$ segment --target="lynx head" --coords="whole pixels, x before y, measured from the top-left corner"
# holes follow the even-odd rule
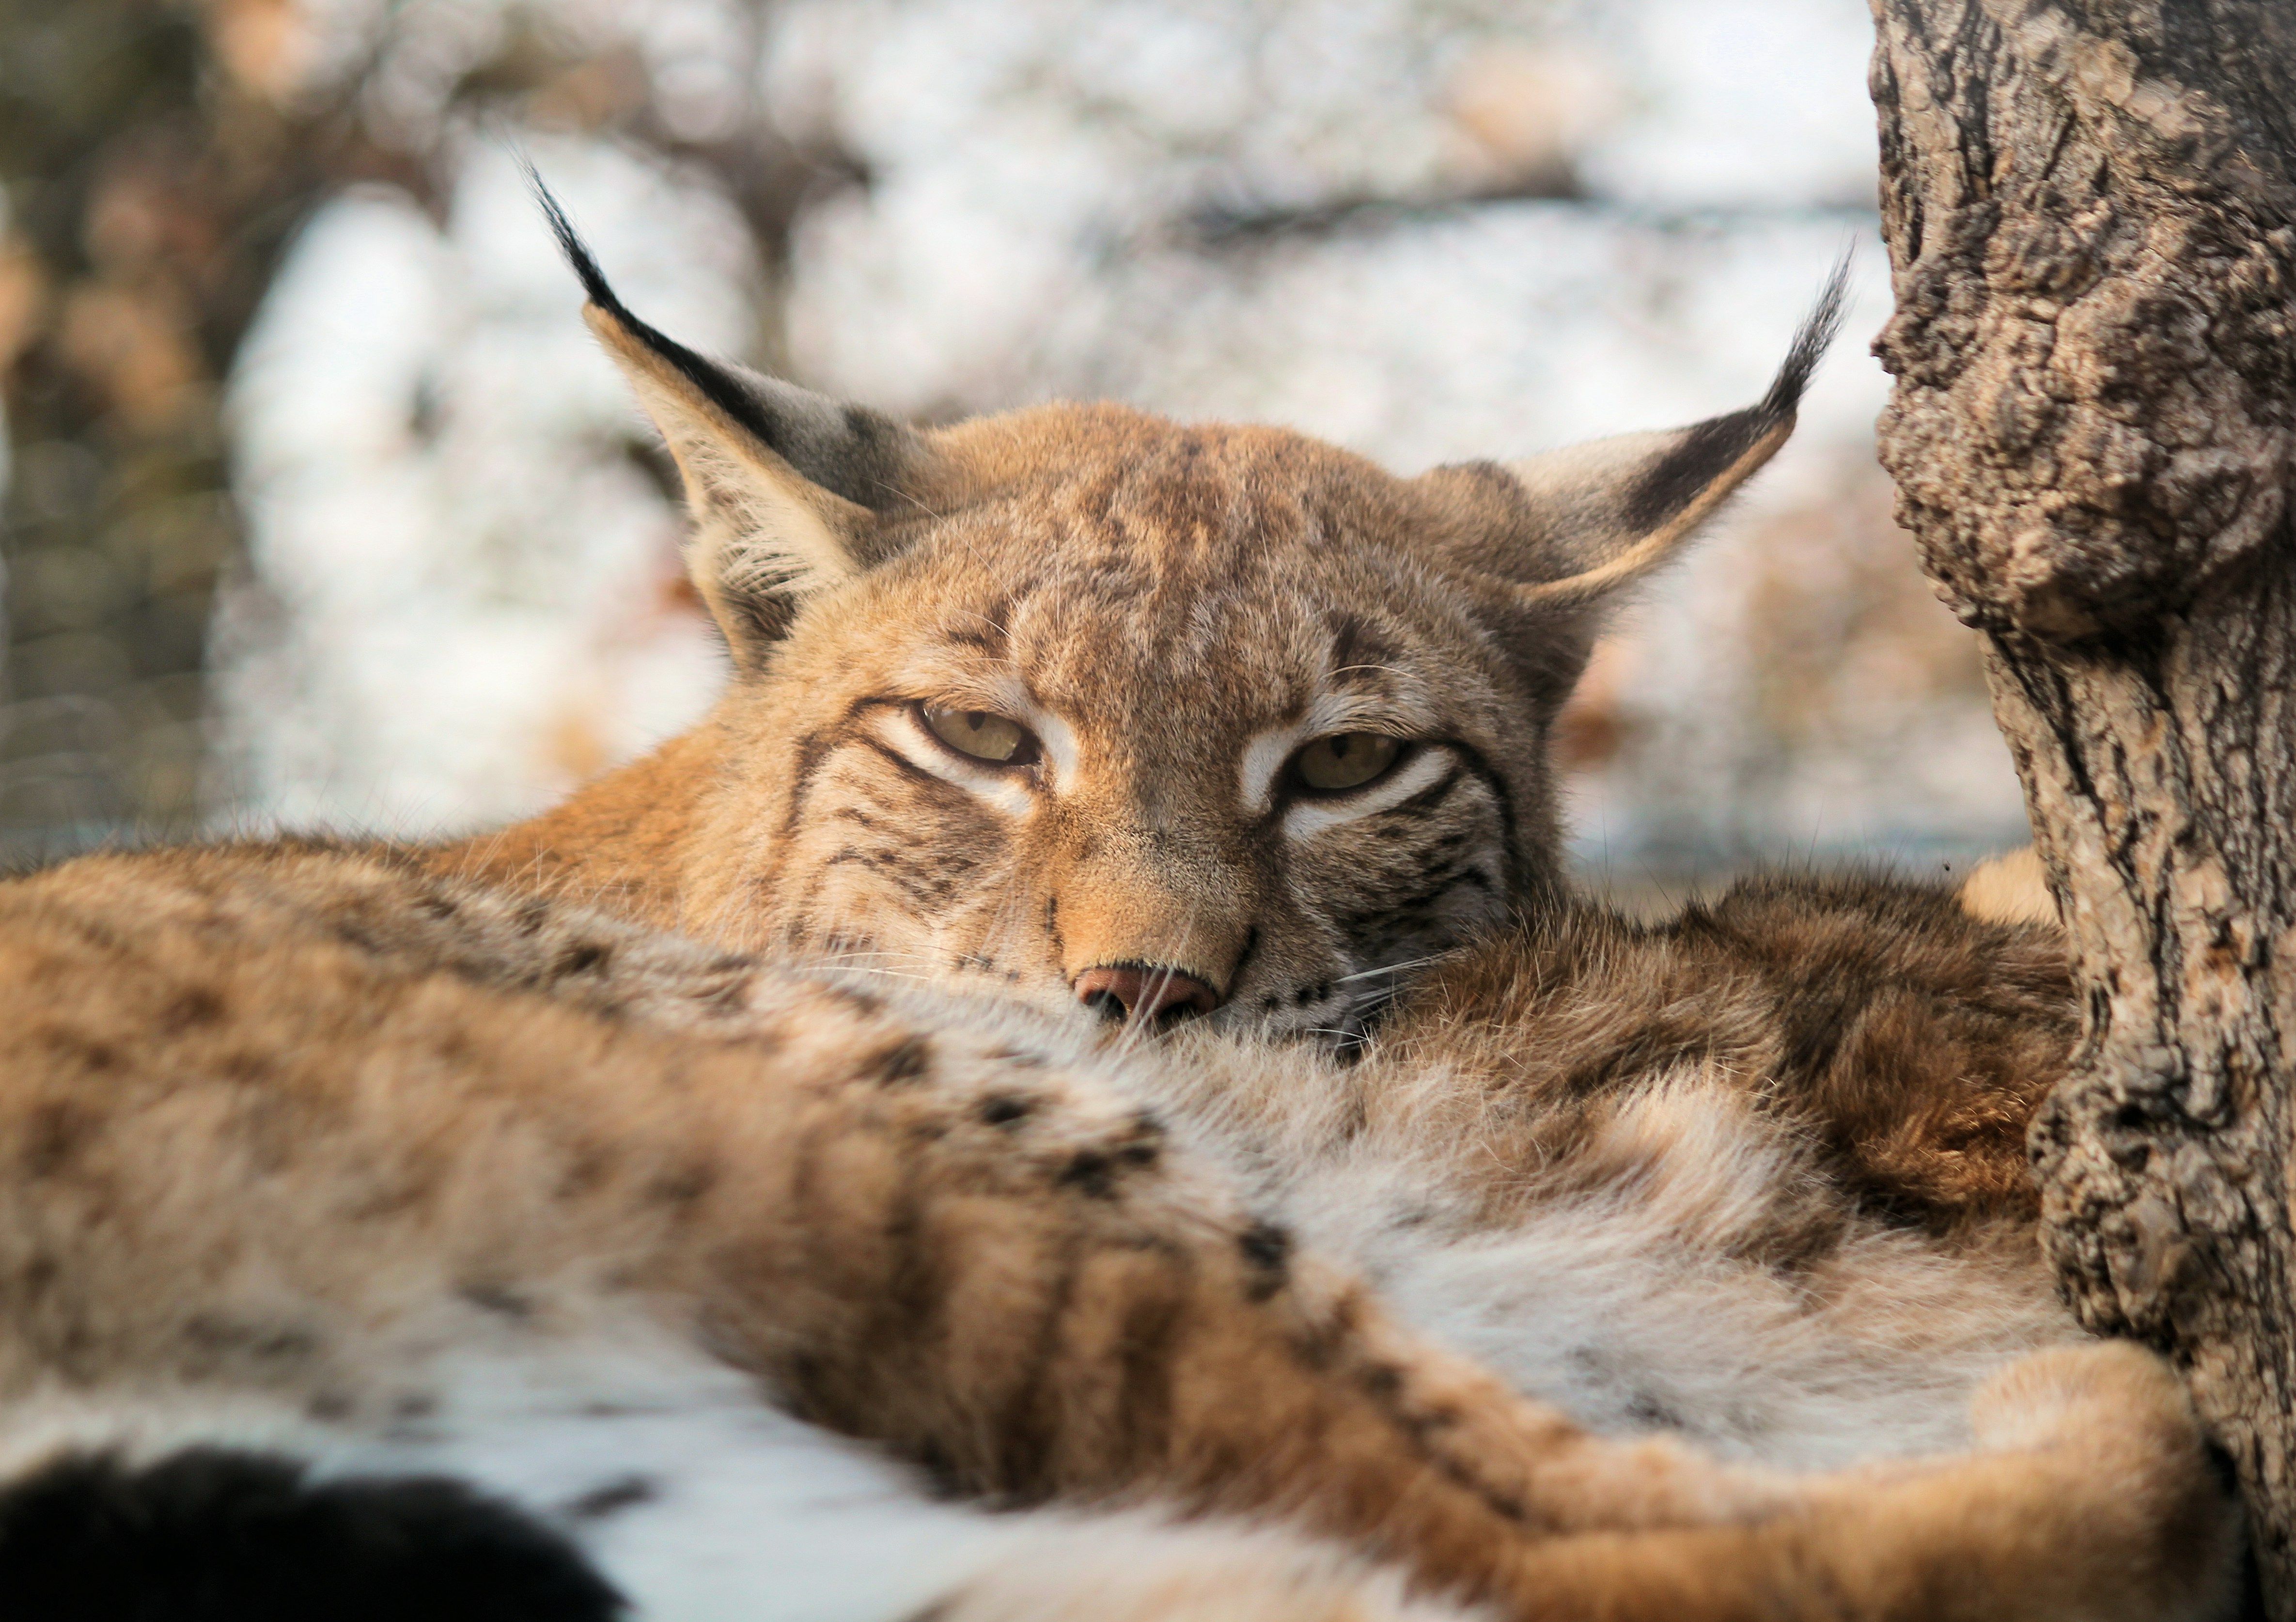
[[[1777,449],[1839,312],[1838,276],[1759,405],[1685,429],[1611,439],[1516,463],[1475,462],[1402,479],[1342,450],[1280,429],[1180,424],[1116,406],[1047,405],[927,432],[691,352],[628,313],[560,219],[596,333],[627,373],[679,464],[694,521],[690,568],[732,651],[735,677],[707,727],[716,776],[683,826],[676,903],[684,928],[736,945],[836,956],[902,975],[988,976],[1011,993],[1157,1026],[1194,1014],[1270,1033],[1358,1033],[1406,967],[1557,893],[1558,834],[1547,736],[1610,607]]]

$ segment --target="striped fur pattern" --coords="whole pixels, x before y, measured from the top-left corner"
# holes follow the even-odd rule
[[[317,1484],[446,1478],[578,1550],[643,1616],[1334,1618],[1430,1617],[1460,1604],[1525,1618],[2205,1618],[2229,1603],[2234,1523],[2177,1382],[2148,1354],[2079,1337],[2034,1261],[2030,1201],[1998,1174],[2022,1124],[2018,1100],[1936,1057],[2009,1033],[2062,1060],[2066,993],[2046,934],[1974,922],[1945,898],[1888,885],[1773,886],[1653,929],[1576,910],[1454,955],[1351,1063],[1203,1028],[1146,1046],[998,1003],[780,968],[553,900],[430,876],[422,855],[271,846],[93,858],[0,887],[0,1462],[21,1480],[97,1454],[129,1476],[198,1450],[291,1462]],[[1839,973],[1833,1020],[1861,1053],[1800,1042],[1805,993],[1759,946],[1789,918]]]

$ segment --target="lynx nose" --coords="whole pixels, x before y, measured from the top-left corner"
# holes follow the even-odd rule
[[[1148,964],[1120,964],[1089,967],[1076,976],[1071,985],[1079,1001],[1111,1021],[1137,1020],[1161,1028],[1207,1013],[1218,1007],[1223,998],[1210,985],[1177,968]]]

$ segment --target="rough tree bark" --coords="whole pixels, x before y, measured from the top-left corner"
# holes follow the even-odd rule
[[[1875,347],[1897,381],[1880,449],[1939,595],[1986,638],[1995,709],[2022,777],[2038,842],[2067,918],[2086,1026],[2073,1073],[2037,1120],[2030,1140],[2051,1251],[2072,1304],[2092,1328],[2144,1338],[2173,1354],[2246,1491],[2266,1604],[2276,1618],[2296,1618],[2296,1239],[2291,1225],[2291,1062],[2296,1062],[2296,557],[2290,499],[2296,444],[2296,6],[2288,0],[1872,0],[1880,33],[1871,82],[1882,124],[1882,201],[1898,310]]]

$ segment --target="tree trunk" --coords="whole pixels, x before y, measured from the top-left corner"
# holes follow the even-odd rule
[[[2073,1306],[2092,1329],[2141,1338],[2173,1355],[2246,1492],[2263,1595],[2275,1618],[2296,1618],[2296,1244],[2290,1221],[2291,1040],[2296,1040],[2296,570],[2289,499],[2296,404],[2296,6],[2284,0],[1873,0],[1880,35],[1871,78],[1882,128],[1882,202],[1898,311],[1875,346],[1897,384],[1880,426],[1881,452],[1939,595],[1986,638],[1994,705],[2022,778],[2037,839],[2066,917],[2086,1023],[2072,1074],[2042,1110],[2030,1138],[2050,1250]]]

